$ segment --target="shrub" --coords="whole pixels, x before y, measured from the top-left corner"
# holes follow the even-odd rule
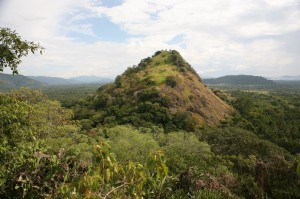
[[[166,84],[171,87],[174,88],[177,84],[176,77],[172,76],[168,76],[167,78],[166,76]]]

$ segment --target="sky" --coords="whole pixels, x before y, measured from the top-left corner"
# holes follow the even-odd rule
[[[36,54],[25,57],[19,67],[19,73],[25,75],[43,76],[70,77],[85,75],[90,75],[114,78],[129,67],[138,64],[140,60],[152,55],[158,50],[173,49],[179,51],[186,61],[191,64],[201,77],[216,77],[227,75],[247,74],[274,77],[289,75],[293,76],[300,75],[300,0],[25,0],[0,0],[0,27],[7,27],[17,32],[25,40],[38,42],[46,49],[43,55]]]

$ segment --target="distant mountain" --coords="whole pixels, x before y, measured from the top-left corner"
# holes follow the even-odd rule
[[[268,78],[272,80],[277,80],[292,81],[300,81],[300,75],[296,76],[284,76],[276,77]]]
[[[27,76],[30,78],[38,81],[43,82],[49,85],[63,85],[78,84],[82,84],[82,82],[72,79],[68,79],[56,77],[39,76]]]
[[[23,87],[37,88],[38,87],[46,86],[48,84],[35,80],[34,80],[22,75],[15,75],[0,73],[0,89],[13,89]]]
[[[43,82],[49,85],[64,85],[83,84],[92,84],[103,83],[112,82],[113,80],[108,78],[93,76],[82,76],[74,77],[66,79],[66,78],[53,77],[41,76],[28,76],[32,79]]]
[[[209,84],[223,84],[242,85],[273,85],[277,84],[273,81],[260,76],[244,75],[226,75],[228,76],[223,76],[218,78],[204,79],[203,80],[204,83]]]
[[[74,77],[70,78],[70,80],[74,80],[82,83],[102,83],[113,82],[113,79],[103,77],[93,76],[76,76],[78,77]]]

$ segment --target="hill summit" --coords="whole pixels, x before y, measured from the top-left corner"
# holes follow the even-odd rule
[[[104,123],[108,122],[131,123],[142,126],[153,124],[163,127],[168,130],[178,129],[191,130],[204,124],[211,125],[216,125],[228,115],[232,110],[232,108],[215,95],[212,91],[203,84],[199,76],[191,66],[182,57],[178,52],[174,50],[168,51],[158,51],[151,57],[144,58],[137,66],[129,67],[122,75],[117,76],[114,83],[103,86],[98,89],[98,93],[94,97],[93,102],[95,109],[101,111],[102,121]]]

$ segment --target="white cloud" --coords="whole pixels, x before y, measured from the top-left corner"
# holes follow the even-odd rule
[[[20,0],[6,0],[3,4],[3,8],[0,13],[1,19],[1,26],[5,26],[10,27],[17,30],[22,35],[29,38],[42,39],[48,39],[54,36],[59,36],[60,30],[65,20],[69,20],[66,17],[70,16],[75,10],[82,7],[84,8],[88,6],[89,2],[88,0],[54,0],[50,1],[46,0],[28,0],[24,1]]]
[[[176,49],[192,64],[199,73],[208,76],[214,76],[227,74],[246,73],[257,75],[274,76],[290,74],[291,75],[299,74],[300,61],[296,53],[291,53],[288,46],[294,42],[278,37],[295,32],[300,32],[300,8],[298,0],[230,0],[226,1],[212,0],[197,1],[193,0],[169,0],[153,1],[125,0],[123,4],[111,8],[105,7],[93,0],[29,0],[25,1],[17,0],[6,0],[0,9],[0,24],[14,29],[27,39],[37,41],[46,47],[46,53],[42,56],[31,56],[25,59],[21,67],[25,74],[63,76],[72,76],[80,74],[114,76],[120,73],[128,66],[138,63],[140,59],[151,55],[156,51],[162,49]],[[133,36],[122,42],[95,41],[91,42],[78,41],[68,35],[70,31],[96,38],[96,31],[88,19],[92,17],[107,17],[114,23]],[[184,40],[175,45],[167,43],[178,34],[184,34]]]

